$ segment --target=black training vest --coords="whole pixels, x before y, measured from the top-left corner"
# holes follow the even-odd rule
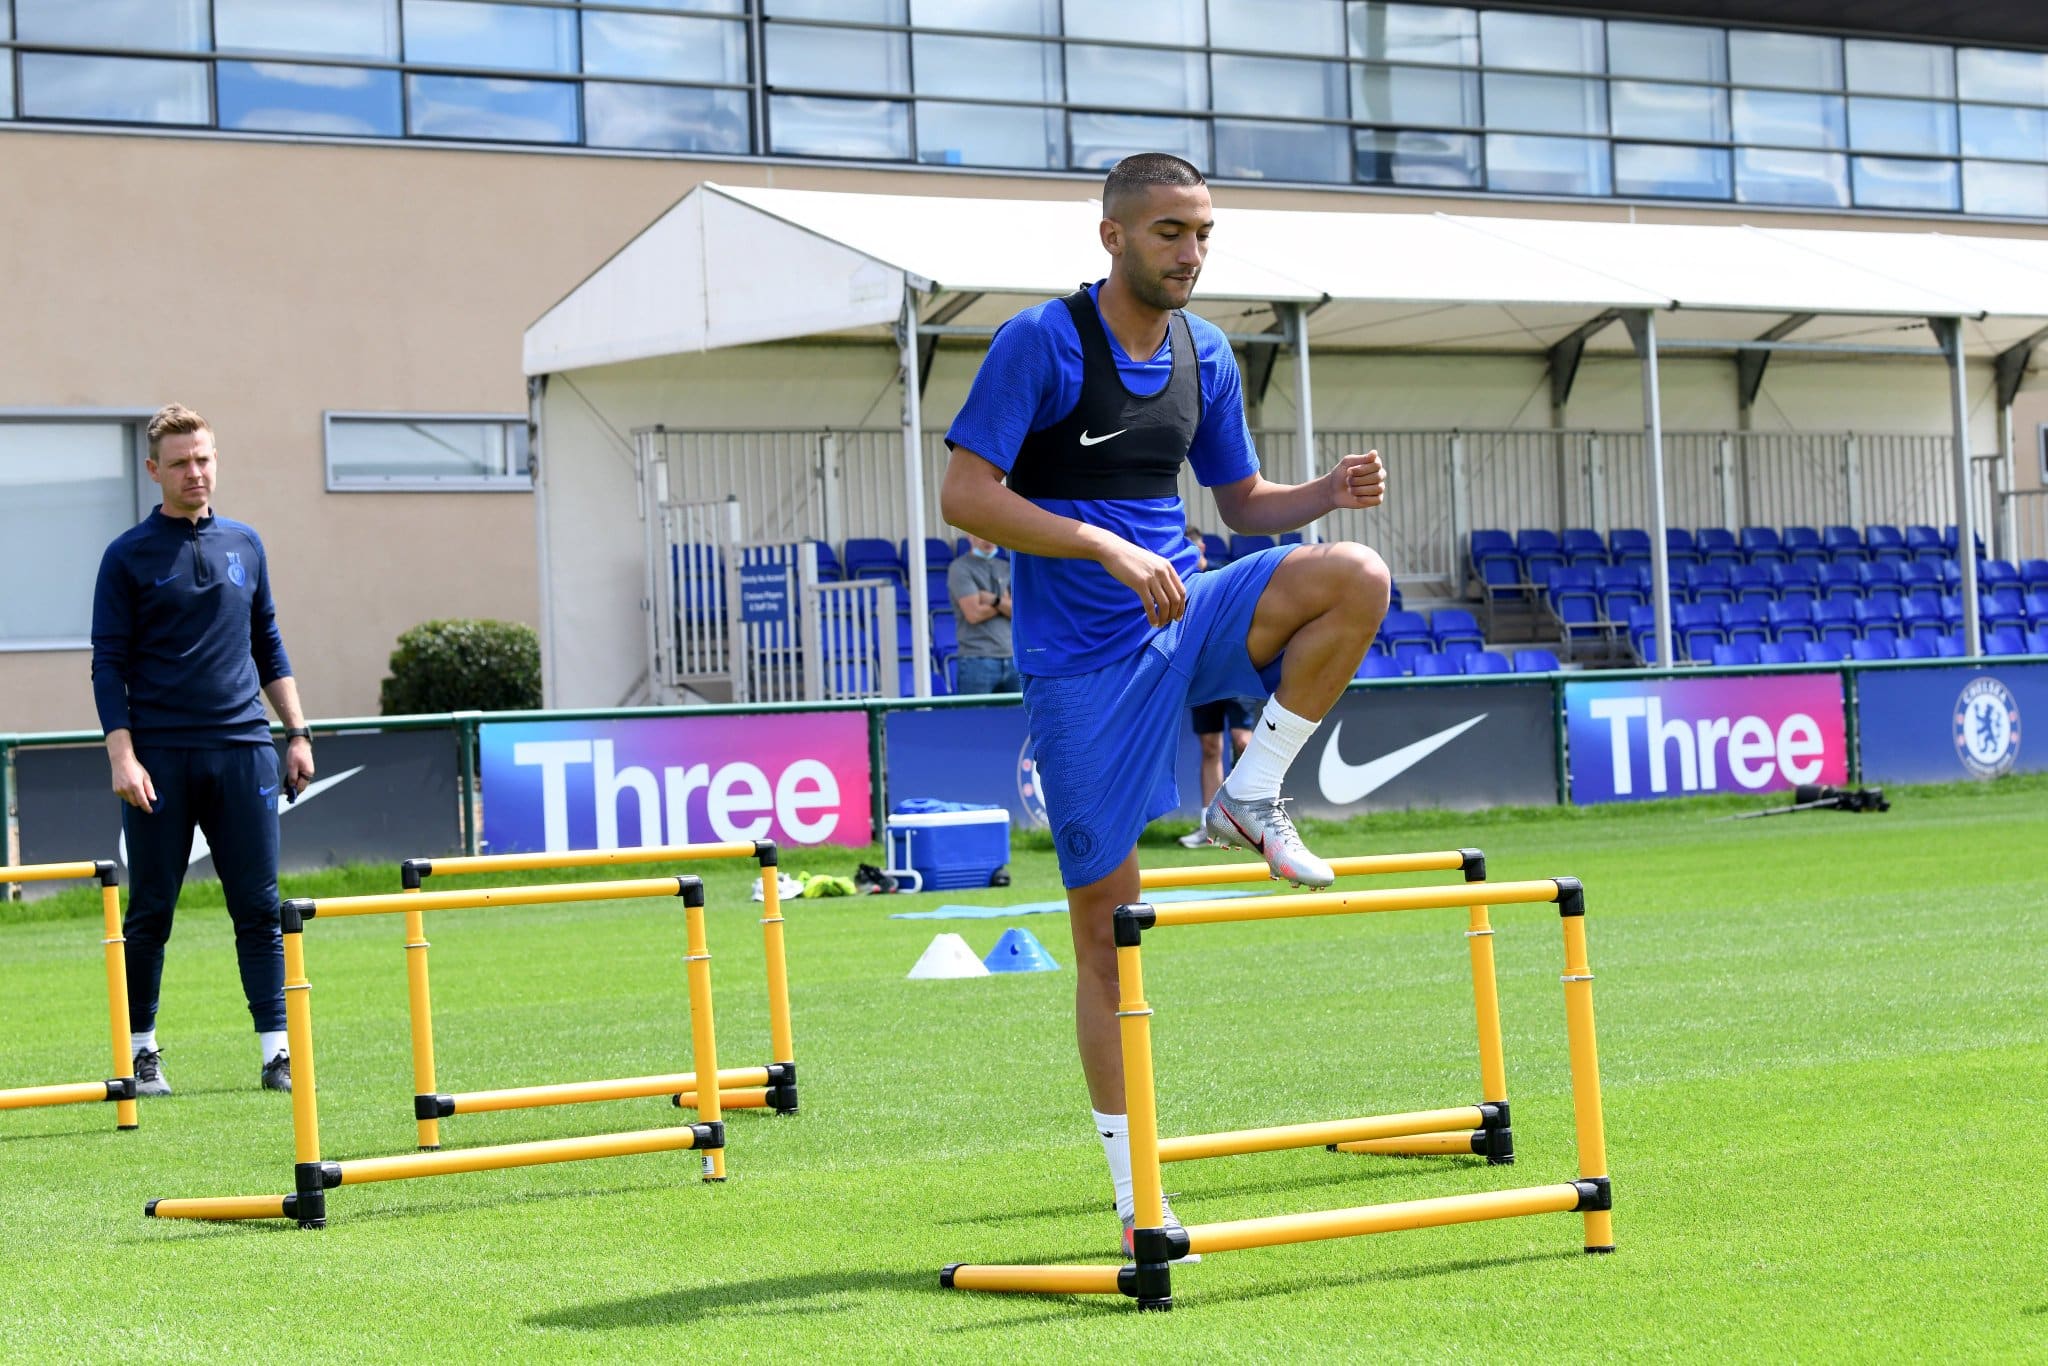
[[[1079,335],[1083,362],[1081,392],[1073,410],[1061,421],[1026,436],[1008,477],[1009,488],[1026,497],[1047,499],[1119,499],[1168,498],[1177,495],[1179,471],[1198,429],[1203,409],[1197,354],[1186,318],[1177,310],[1168,316],[1171,369],[1167,384],[1154,396],[1136,396],[1127,389],[1114,361],[1107,335],[1087,285],[1063,299]]]

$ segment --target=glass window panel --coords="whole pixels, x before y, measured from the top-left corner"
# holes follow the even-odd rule
[[[498,483],[526,485],[530,482],[525,423],[501,421],[329,417],[327,426],[326,447],[329,487]]]
[[[1477,13],[1473,10],[1401,3],[1357,3],[1349,4],[1349,53],[1354,57],[1403,62],[1472,66],[1479,62]]]
[[[1607,127],[1604,82],[1560,77],[1515,75],[1489,72],[1484,75],[1484,109],[1488,127],[1526,131],[1577,134],[1603,134]]]
[[[1063,100],[1062,59],[1058,45],[1023,41],[917,34],[912,37],[913,64],[918,93],[979,98],[1056,102]]]
[[[1842,86],[1842,51],[1839,39],[1806,35],[1733,29],[1729,34],[1729,65],[1731,79],[1738,83],[1834,90]]]
[[[1138,152],[1159,151],[1176,155],[1201,168],[1210,162],[1206,124],[1202,120],[1152,116],[1097,113],[1074,113],[1069,116],[1070,165],[1077,169],[1107,170],[1124,157]]]
[[[0,640],[16,643],[43,640],[84,640],[90,635],[93,592],[101,555],[107,544],[137,521],[134,429],[126,423],[0,422],[0,580],[18,588],[0,595]],[[35,591],[17,591],[30,583]]]
[[[1491,67],[1514,67],[1567,72],[1598,73],[1604,70],[1604,37],[1601,23],[1597,20],[1490,10],[1480,14],[1483,63]]]
[[[777,95],[769,99],[769,129],[773,153],[885,160],[909,160],[910,154],[909,106],[899,102],[878,100],[868,101]]]
[[[918,159],[926,164],[1009,167],[1027,169],[1062,169],[1066,164],[1063,115],[1057,109],[919,101],[916,106]]]
[[[1964,48],[1957,52],[1957,82],[1959,95],[1965,99],[2048,105],[2048,53]]]
[[[772,18],[808,18],[852,22],[902,25],[907,21],[905,0],[765,0],[763,13]]]
[[[1843,98],[1836,96],[1737,89],[1733,94],[1732,123],[1735,141],[1752,144],[1831,148],[1844,146],[1846,126]]]
[[[64,55],[20,52],[20,117],[196,125],[210,122],[207,66],[200,62]]]
[[[745,83],[748,79],[746,25],[733,21],[595,11],[582,14],[583,71],[591,75],[634,76],[720,83]]]
[[[1341,63],[1290,60],[1217,54],[1212,59],[1212,107],[1218,112],[1343,119],[1349,111],[1345,68]]]
[[[907,34],[877,31],[774,24],[766,32],[768,82],[772,87],[832,89],[868,93],[903,93],[909,91],[909,51]]]
[[[1965,156],[2005,158],[2041,161],[2048,160],[2048,112],[2038,109],[1966,105],[1961,107],[1961,150]]]
[[[1070,37],[1195,46],[1202,46],[1207,40],[1203,0],[1102,0],[1064,0],[1065,33]]]
[[[665,10],[699,11],[743,16],[749,13],[749,0],[605,0],[609,4],[619,7]]]
[[[1218,48],[1236,48],[1317,56],[1344,56],[1346,11],[1340,0],[1209,0],[1210,44]]]
[[[403,134],[402,99],[398,72],[334,66],[221,61],[216,68],[218,123],[223,129],[373,137],[397,137]]]
[[[1847,207],[1849,202],[1847,157],[1839,154],[1768,149],[1738,148],[1735,152],[1736,199],[1740,202],[1825,207]]]
[[[1852,97],[1848,102],[1850,144],[1858,150],[1953,156],[1957,149],[1956,106],[1943,102]]]
[[[1200,110],[1208,107],[1207,62],[1200,52],[1074,45],[1067,48],[1066,67],[1070,102],[1168,110]]]
[[[1608,148],[1604,141],[1554,137],[1537,137],[1512,134],[1489,134],[1486,138],[1487,185],[1492,190],[1543,194],[1604,195],[1611,193]]]
[[[1612,130],[1618,136],[1683,139],[1706,141],[1728,141],[1730,132],[1727,91],[1720,88],[1618,80],[1609,83]]]
[[[1616,143],[1614,147],[1614,170],[1615,194],[1622,195],[1726,200],[1732,195],[1731,157],[1727,149]]]
[[[1473,135],[1425,131],[1362,129],[1356,135],[1356,177],[1362,183],[1455,188],[1478,188],[1481,183],[1480,139]]]
[[[1703,82],[1725,82],[1727,78],[1726,38],[1722,30],[1698,26],[1617,21],[1607,23],[1607,69],[1611,74]]]
[[[206,51],[211,43],[207,0],[16,0],[16,37],[19,41],[49,44]]]
[[[1352,118],[1364,122],[1477,126],[1480,121],[1480,79],[1478,73],[1410,67],[1358,66],[1352,67]]]
[[[215,37],[218,49],[396,60],[400,54],[397,0],[214,0]]]
[[[746,91],[612,83],[595,81],[584,84],[585,141],[590,146],[735,154],[754,151],[751,133],[751,99]]]
[[[14,114],[13,69],[12,53],[0,54],[0,118],[12,118]]]
[[[13,35],[12,0],[0,0],[0,40],[11,40]]]
[[[1857,156],[1852,159],[1852,180],[1855,202],[1860,207],[1939,210],[1953,210],[1959,207],[1959,172],[1955,162]]]
[[[475,0],[404,0],[404,57],[407,62],[451,66],[574,73],[578,69],[577,32],[574,12],[527,5],[479,3]]]
[[[2048,166],[2027,166],[1993,162],[1965,161],[1962,178],[1965,210],[1969,213],[2048,218]]]
[[[543,143],[575,143],[580,135],[575,85],[562,82],[415,74],[407,77],[410,134],[423,137]]]
[[[1212,174],[1220,178],[1325,183],[1350,183],[1352,148],[1349,129],[1332,124],[1296,124],[1218,119],[1214,126],[1215,153]]]
[[[1955,95],[1954,50],[1946,46],[1888,41],[1852,39],[1845,42],[1845,66],[1848,89],[1888,95],[1946,97]]]
[[[922,27],[1053,36],[1060,34],[1059,0],[911,0],[911,24]]]

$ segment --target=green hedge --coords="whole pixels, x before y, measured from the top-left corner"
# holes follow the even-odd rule
[[[504,621],[456,619],[424,622],[402,633],[389,661],[390,675],[381,682],[380,711],[385,716],[465,710],[535,709],[542,705],[541,671],[537,632],[525,624]]]

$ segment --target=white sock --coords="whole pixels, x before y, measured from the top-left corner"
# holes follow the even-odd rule
[[[1091,1110],[1097,1135],[1101,1139],[1104,1153],[1110,1169],[1117,1211],[1120,1218],[1132,1218],[1135,1206],[1131,1167],[1128,1118],[1126,1114],[1109,1115]]]
[[[131,1055],[140,1053],[144,1051],[153,1051],[157,1049],[156,1032],[153,1026],[149,1031],[131,1032]]]
[[[1279,797],[1285,775],[1298,753],[1318,727],[1319,721],[1297,716],[1282,706],[1275,697],[1269,700],[1258,723],[1254,726],[1252,739],[1224,782],[1224,791],[1237,800],[1269,800]]]
[[[281,1054],[289,1055],[288,1035],[286,1031],[259,1031],[259,1050],[262,1062],[266,1064],[273,1058]]]

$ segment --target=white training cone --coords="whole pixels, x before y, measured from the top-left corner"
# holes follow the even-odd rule
[[[935,937],[908,974],[908,979],[947,979],[990,976],[989,969],[958,933],[942,933]]]

